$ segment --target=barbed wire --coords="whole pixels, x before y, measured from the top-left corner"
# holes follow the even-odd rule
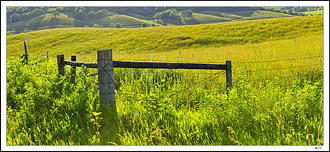
[[[301,75],[294,77],[290,76],[292,77],[285,76],[277,77],[279,76],[274,76],[270,78],[268,77],[269,78],[264,78],[258,77],[254,79],[249,78],[245,78],[245,80],[251,82],[251,81],[254,82],[259,81],[260,83],[260,80],[275,80],[273,79],[277,78],[281,80],[289,80],[293,81],[292,80],[297,78],[301,79],[305,79],[312,78],[312,76],[306,76]]]
[[[283,61],[296,60],[300,60],[304,59],[317,58],[324,57],[322,56],[310,56],[312,57],[297,58],[285,59],[271,60],[262,61],[250,62],[232,62],[235,63],[254,63],[252,64],[257,63],[274,62]]]
[[[178,108],[184,103],[187,101],[189,101],[194,94],[196,94],[196,91],[194,91],[194,93],[190,95],[188,99],[186,100],[185,100],[179,104],[176,108]]]
[[[184,89],[179,91],[176,93],[169,96],[169,98],[173,96],[177,95],[184,91],[185,91],[190,88],[198,84],[207,80],[220,74],[221,75],[225,73],[225,71],[221,71],[219,72],[218,72],[215,74],[200,81],[191,85]]]
[[[238,62],[232,61],[233,64],[237,63],[242,64],[240,63],[247,64],[256,64],[260,63],[275,62],[284,61],[299,60],[315,58],[320,58],[324,56],[309,56],[311,57],[298,58],[282,59],[274,60],[258,61],[241,62]],[[165,62],[182,63],[187,63],[184,61],[177,61],[161,60],[147,60],[135,59],[131,59],[128,61],[132,61],[149,62]],[[208,63],[221,64],[225,64],[225,62],[189,62],[192,63],[201,63],[199,64]]]
[[[184,103],[188,101],[192,98],[192,96],[196,94],[196,91],[194,91],[194,93],[190,95],[187,99],[180,103],[176,108],[178,108]],[[221,75],[225,73],[224,71],[222,74],[211,80],[214,80],[218,78],[220,78]],[[210,82],[209,81],[209,83],[210,83]]]
[[[264,71],[279,70],[286,69],[295,68],[299,68],[311,66],[320,65],[324,65],[322,64],[311,64],[309,65],[298,66],[290,67],[278,68],[268,69],[264,69],[256,70],[250,71],[252,70],[247,70],[247,72],[251,72]]]
[[[254,61],[240,62],[232,61],[233,64],[238,63],[254,64],[270,62],[288,61],[293,60],[298,60],[314,58],[320,58],[324,56],[309,56],[311,57],[297,58],[284,59],[272,60],[258,61]],[[128,59],[127,61],[144,62],[161,62],[168,63],[166,62],[170,63],[168,62],[175,63],[188,63],[185,61],[177,61],[179,60],[175,61],[163,60],[152,60],[136,59]],[[199,63],[201,64],[206,63],[210,63],[225,64],[225,62],[201,62],[197,61],[199,62],[188,62],[191,63]],[[117,61],[124,61],[121,59],[116,59],[118,60],[114,60]],[[50,55],[55,55],[57,54],[53,54],[47,53]],[[37,54],[40,55],[40,54],[41,53]]]

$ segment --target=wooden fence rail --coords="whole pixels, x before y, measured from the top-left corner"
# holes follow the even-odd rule
[[[219,70],[225,70],[227,69],[227,65],[213,64],[205,64],[185,63],[173,63],[153,62],[136,62],[118,61],[113,61],[113,67],[120,68],[153,68],[172,69],[200,69]],[[77,62],[67,61],[63,61],[62,64],[67,65],[75,66],[80,67],[84,66],[88,68],[98,68],[98,63],[87,63]]]
[[[151,62],[138,62],[116,61],[112,61],[112,49],[102,49],[97,51],[97,63],[89,63],[75,62],[77,57],[73,56],[71,57],[71,61],[64,61],[64,55],[57,55],[57,59],[59,74],[62,75],[65,73],[64,68],[65,65],[69,65],[75,67],[79,67],[84,66],[88,68],[98,68],[98,77],[100,93],[100,100],[101,104],[110,104],[110,106],[115,106],[115,92],[114,85],[113,68],[151,68],[174,69],[197,69],[220,70],[226,70],[226,79],[227,87],[230,88],[232,87],[232,73],[231,60],[227,60],[225,64],[208,64],[186,63],[173,63]],[[74,83],[74,77],[72,77],[73,81]]]

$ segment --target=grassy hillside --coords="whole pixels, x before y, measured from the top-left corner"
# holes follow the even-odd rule
[[[132,29],[124,28],[120,29],[112,28],[67,28],[44,30],[10,36],[7,39],[7,56],[16,56],[24,51],[23,41],[27,41],[27,37],[33,37],[29,42],[29,54],[34,55],[40,53],[45,54],[47,51],[53,54],[57,53],[72,54],[77,54],[82,52],[87,54],[96,53],[96,49],[113,48],[115,52],[149,52],[168,51],[178,49],[208,47],[219,47],[231,45],[255,43],[276,40],[290,39],[315,33],[322,34],[323,30],[323,16],[316,16],[314,17],[302,17],[284,18],[249,21],[228,22],[203,25],[198,25],[163,27],[136,28]]]
[[[67,28],[36,31],[7,37],[7,145],[323,145],[323,109],[323,16],[310,17],[296,17],[197,25],[136,28]],[[65,54],[65,60],[70,60],[70,55],[77,55],[77,61],[96,62],[96,49],[113,48],[113,60],[130,61],[150,61],[202,63],[223,63],[228,59],[232,61],[233,88],[226,90],[225,71],[205,70],[114,68],[114,75],[116,99],[116,111],[114,112],[99,103],[98,76],[87,76],[98,69],[76,68],[75,83],[71,79],[72,66],[65,66],[66,72],[65,76],[58,75],[56,59],[56,54]],[[23,40],[29,40],[29,64],[23,64],[20,58],[13,58],[24,51]],[[49,59],[45,59],[46,50],[53,54]]]
[[[73,8],[65,7],[53,8],[43,7],[39,8],[29,7],[12,7],[8,10],[7,18],[8,24],[7,26],[8,30],[15,34],[32,30],[48,29],[53,28],[78,27],[115,27],[116,24],[120,24],[123,27],[134,28],[132,27],[139,28],[143,22],[150,25],[158,23],[158,26],[163,25],[182,25],[205,24],[219,22],[225,22],[237,20],[249,20],[270,18],[291,17],[293,16],[287,14],[268,11],[264,10],[264,11],[247,8],[243,9],[231,8],[189,8],[197,11],[193,13],[192,19],[187,20],[181,16],[185,9],[190,9],[188,8],[176,8],[181,11],[175,11],[176,17],[171,19],[164,17],[160,19],[155,19],[156,8],[85,8],[81,7]],[[43,14],[38,16],[35,15],[36,13],[32,16],[30,11],[34,9],[43,12]],[[107,13],[99,16],[99,14],[94,17],[90,14],[97,14],[96,12],[101,9]],[[56,9],[59,15],[54,16],[54,12]],[[15,13],[20,17],[13,17]],[[82,9],[80,14],[78,9]]]
[[[317,11],[310,11],[304,12],[305,15],[312,16],[323,15],[323,10],[319,10]]]
[[[245,18],[248,19],[258,19],[273,18],[288,17],[293,17],[293,15],[285,14],[276,12],[266,11],[256,11],[252,13],[251,16]]]
[[[109,17],[110,19],[110,27],[115,27],[116,24],[120,24],[122,28],[123,27],[128,28],[137,27],[141,27],[142,23],[146,23],[150,25],[149,26],[152,24],[154,24],[158,26],[160,26],[160,25],[154,22],[146,20],[140,19],[133,17],[125,15],[114,15]]]
[[[222,17],[221,17],[210,15],[205,14],[193,13],[193,18],[190,20],[186,20],[185,23],[188,24],[205,24],[219,22],[223,22],[230,21],[232,20]]]
[[[233,14],[223,13],[225,12],[213,11],[203,11],[199,13],[204,14],[206,14],[215,16],[222,17],[234,20],[243,19],[244,19],[244,17]]]
[[[256,10],[254,11],[240,11],[229,13],[225,13],[214,11],[204,11],[200,13],[205,14],[207,14],[216,16],[228,19],[229,20],[242,20],[259,19],[274,18],[289,17],[293,17],[293,15],[286,14],[282,13],[268,11]]]
[[[53,28],[50,26],[54,25],[50,23],[51,18],[55,17],[51,14],[44,14],[44,15],[31,19],[27,21],[22,21],[10,24],[7,27],[9,32],[10,31],[24,31],[25,29],[32,30],[37,30]],[[58,28],[69,27],[74,27],[74,19],[69,17],[65,14],[59,14],[59,16],[57,16],[58,21],[57,26]]]

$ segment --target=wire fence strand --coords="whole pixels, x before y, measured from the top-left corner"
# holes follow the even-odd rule
[[[298,58],[282,59],[272,60],[258,61],[254,61],[238,62],[232,61],[233,64],[238,63],[255,64],[262,63],[273,62],[286,61],[295,60],[299,60],[315,58],[320,58],[324,56],[308,56],[310,57]],[[128,61],[132,61],[149,62],[169,62],[182,63],[186,63],[186,61],[177,61],[161,60],[149,60],[135,59],[131,59]],[[199,62],[193,62],[196,63],[208,63],[221,64],[225,64],[225,62],[201,62],[197,61]]]
[[[255,64],[259,63],[274,62],[284,61],[295,60],[300,60],[314,58],[320,58],[324,56],[309,56],[311,57],[297,58],[283,59],[273,60],[257,61],[252,61],[242,62],[238,62],[232,61],[233,64],[238,63],[248,63]],[[220,62],[202,62],[205,63],[222,63]]]
[[[188,100],[185,100],[179,104],[176,108],[178,108],[184,103],[188,101],[192,98],[192,96],[196,94],[196,91],[194,91],[194,93],[190,95],[187,99]],[[218,78],[220,78],[221,75],[225,73],[224,71],[222,74],[211,80],[214,80]],[[210,81],[209,79],[208,81]],[[203,81],[203,80],[202,79],[202,81]]]
[[[322,64],[312,64],[308,65],[298,66],[290,67],[278,68],[268,69],[264,69],[256,70],[250,71],[252,70],[247,70],[247,72],[252,72],[265,71],[280,70],[284,69],[299,68],[311,66],[320,65],[324,65]]]
[[[179,91],[176,93],[169,96],[169,98],[173,96],[177,95],[184,91],[185,91],[190,88],[200,83],[205,81],[218,75],[220,76],[221,75],[225,73],[224,71],[221,71],[212,76],[206,78],[198,82],[191,85],[184,89]]]

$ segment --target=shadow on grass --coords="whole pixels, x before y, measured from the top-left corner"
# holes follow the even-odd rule
[[[103,119],[101,122],[100,132],[101,136],[101,144],[104,145],[120,145],[121,143],[119,135],[118,136],[119,130],[119,125],[118,114],[115,106],[111,108],[109,104],[106,105],[102,105],[100,108],[103,115]]]

